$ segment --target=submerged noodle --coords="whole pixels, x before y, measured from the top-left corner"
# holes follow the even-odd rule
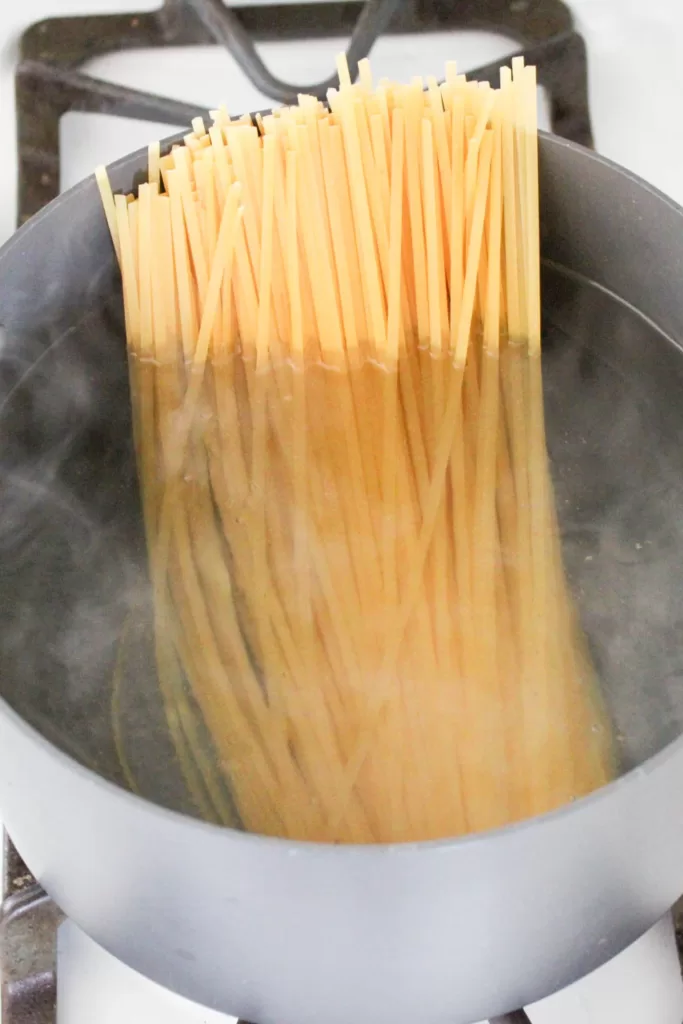
[[[234,812],[215,781],[226,782],[243,826],[250,831],[302,839],[366,843],[457,836],[548,811],[605,783],[612,772],[610,735],[566,583],[545,446],[541,370],[538,184],[535,70],[515,59],[495,91],[448,70],[445,83],[372,84],[367,63],[356,86],[343,66],[327,106],[308,96],[253,123],[216,111],[208,132],[201,121],[166,157],[150,146],[150,180],[133,196],[112,196],[105,175],[97,175],[122,274],[139,474],[154,599],[157,670],[171,735],[201,812],[232,825]],[[210,758],[198,737],[211,736]]]

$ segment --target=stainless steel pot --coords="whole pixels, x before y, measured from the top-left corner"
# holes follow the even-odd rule
[[[683,529],[680,525],[683,480],[683,211],[640,181],[598,156],[549,136],[541,143],[547,419],[567,563],[617,731],[625,774],[613,785],[550,816],[465,840],[363,848],[308,845],[243,834],[196,819],[186,799],[158,718],[145,644],[144,552],[139,529],[120,303],[110,245],[93,180],[82,183],[36,217],[0,251],[0,321],[6,329],[0,372],[0,806],[13,838],[34,873],[67,914],[106,949],[150,978],[188,997],[263,1024],[339,1024],[390,1021],[394,1024],[465,1024],[533,1002],[600,965],[651,927],[683,891],[683,586]],[[140,637],[112,703],[112,665],[131,598]],[[110,169],[115,187],[129,187],[145,161],[139,152]],[[137,776],[144,798],[125,791]],[[131,758],[121,758],[121,729]]]

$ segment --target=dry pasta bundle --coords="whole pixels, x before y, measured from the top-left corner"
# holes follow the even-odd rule
[[[135,195],[113,197],[103,170],[97,177],[122,274],[137,455],[155,606],[157,668],[171,732],[202,814],[261,833],[334,842],[402,841],[461,835],[547,811],[606,782],[612,771],[610,738],[564,576],[544,435],[541,369],[539,222],[535,69],[515,59],[496,89],[465,79],[449,64],[444,82],[373,85],[367,61],[353,85],[343,60],[327,106],[309,95],[264,117],[232,119],[220,109],[163,157],[150,146],[149,179]]]

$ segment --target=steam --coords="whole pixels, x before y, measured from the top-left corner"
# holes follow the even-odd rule
[[[2,332],[0,343],[0,619],[2,626],[0,669],[3,697],[53,742],[89,766],[117,781],[123,782],[119,753],[113,740],[112,683],[125,621],[144,621],[149,602],[145,551],[141,531],[134,461],[123,322],[119,292],[113,287],[111,299],[79,312],[68,325],[59,324],[60,308],[54,321],[44,327]],[[141,789],[161,801],[185,809],[184,792],[171,792],[178,782],[161,721],[153,664],[143,633],[137,650],[130,655],[121,698],[122,733],[136,749],[127,752],[138,769]]]

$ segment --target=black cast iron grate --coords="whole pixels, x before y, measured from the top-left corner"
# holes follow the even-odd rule
[[[539,81],[549,96],[552,128],[557,134],[585,145],[593,145],[588,102],[586,49],[567,5],[559,0],[329,0],[228,7],[220,0],[166,0],[157,11],[136,14],[51,18],[31,26],[22,36],[16,76],[16,99],[18,142],[19,223],[23,223],[59,193],[59,120],[68,111],[92,112],[180,125],[205,112],[198,107],[94,78],[82,69],[91,58],[122,50],[217,43],[225,46],[251,81],[264,93],[278,102],[292,101],[301,90],[323,94],[335,78],[310,86],[291,85],[273,76],[262,63],[254,44],[274,40],[300,41],[350,36],[348,55],[352,72],[380,33],[402,34],[478,28],[496,32],[515,40],[528,61],[537,64]],[[497,83],[500,61],[472,72],[477,78]]]
[[[178,125],[206,112],[199,107],[117,85],[91,76],[82,67],[94,57],[122,50],[217,43],[224,46],[256,87],[278,103],[293,101],[302,90],[322,96],[335,78],[311,85],[294,85],[275,78],[261,62],[255,44],[271,40],[305,40],[349,36],[347,55],[352,73],[381,33],[404,34],[478,28],[498,32],[517,41],[527,61],[537,64],[539,82],[549,96],[552,130],[568,139],[592,147],[585,42],[575,29],[570,9],[560,0],[328,0],[227,8],[221,0],[166,0],[158,10],[139,14],[52,18],[33,25],[23,34],[15,80],[18,144],[18,218],[20,225],[60,193],[59,119],[69,111],[93,112]],[[62,915],[32,876],[9,838],[5,836],[4,894],[0,919],[1,1012],[3,1024],[56,1024],[56,938]],[[475,78],[497,82],[499,61],[472,72]],[[520,1011],[490,1024],[521,1024],[529,1019]]]

